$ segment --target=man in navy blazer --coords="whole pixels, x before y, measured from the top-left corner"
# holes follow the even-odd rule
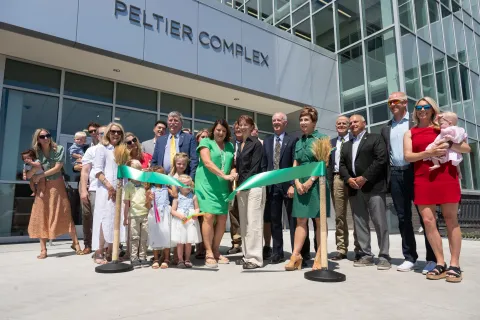
[[[275,264],[285,261],[283,249],[282,214],[283,214],[282,205],[285,204],[290,226],[291,244],[293,250],[294,237],[296,222],[292,215],[292,200],[294,193],[294,184],[292,180],[284,183],[273,185],[267,187],[267,199],[264,214],[264,234],[265,240],[264,255],[264,259],[268,259],[269,254],[271,250],[270,262]],[[290,136],[285,131],[287,120],[287,116],[283,113],[275,113],[272,117],[272,125],[275,133],[264,140],[263,147],[262,172],[293,167],[295,152],[295,146],[298,139]],[[310,242],[306,241],[302,250],[302,255],[309,255]],[[273,238],[273,248],[270,250],[270,238]]]
[[[182,132],[183,120],[183,116],[178,111],[173,111],[169,113],[167,122],[169,133],[158,138],[155,145],[153,156],[151,163],[152,166],[159,165],[165,169],[166,173],[170,172],[173,166],[173,163],[171,163],[170,150],[172,143],[171,139],[174,138],[176,148],[175,153],[182,152],[188,154],[190,161],[186,171],[194,180],[198,161],[196,152],[197,144],[195,138],[190,134]]]

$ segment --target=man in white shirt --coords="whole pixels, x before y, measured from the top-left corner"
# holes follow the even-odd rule
[[[98,145],[99,139],[102,139],[106,128],[100,126],[97,130],[98,139],[92,142],[96,142],[96,144],[88,149],[85,153],[82,159],[81,178],[79,186],[80,190],[80,196],[82,203],[82,217],[84,240],[84,254],[90,254],[91,252],[92,232],[96,190],[98,182],[98,180],[92,172],[92,167]]]

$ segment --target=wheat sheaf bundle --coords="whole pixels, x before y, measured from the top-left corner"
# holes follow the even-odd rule
[[[122,143],[115,147],[114,151],[114,155],[115,161],[117,164],[118,165],[125,165],[130,159],[130,152],[128,149],[126,144]]]
[[[329,159],[332,148],[329,137],[323,137],[321,138],[316,140],[312,145],[312,152],[315,157],[318,161],[323,161],[328,166]]]

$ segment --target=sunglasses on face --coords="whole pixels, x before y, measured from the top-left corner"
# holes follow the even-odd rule
[[[39,135],[39,139],[47,139],[51,138],[51,134],[48,134],[44,135]]]
[[[122,131],[120,130],[110,130],[110,134],[115,135],[122,135]]]
[[[131,145],[137,142],[137,139],[135,138],[131,139],[133,140],[126,141],[127,146],[128,145]]]
[[[432,106],[430,105],[426,105],[420,106],[422,105],[417,105],[415,106],[416,110],[423,110],[421,109],[428,110],[432,108]]]
[[[388,105],[390,106],[399,104],[405,100],[396,99],[394,100],[392,100],[388,101]]]
[[[89,134],[93,134],[97,132],[97,130],[95,129],[93,130],[89,130],[89,132],[88,130]]]

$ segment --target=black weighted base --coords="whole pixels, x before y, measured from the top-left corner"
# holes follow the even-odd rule
[[[311,281],[324,282],[342,282],[346,280],[346,276],[343,274],[335,271],[324,269],[320,269],[322,270],[315,270],[307,272],[306,273],[305,271],[304,278]]]
[[[112,261],[111,263],[103,264],[105,265],[98,266],[95,268],[95,272],[100,273],[117,273],[128,272],[133,270],[133,266],[131,264],[121,263],[117,261]]]

